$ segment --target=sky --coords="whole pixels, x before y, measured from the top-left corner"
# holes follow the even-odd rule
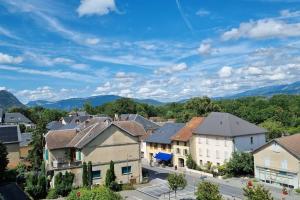
[[[35,100],[43,100],[54,101],[68,98],[110,94],[143,99],[150,98],[162,101],[175,101],[197,96],[219,97],[265,86],[291,83],[300,80],[300,0],[229,0],[225,1],[211,0],[106,0],[0,0],[0,90],[5,89],[13,93],[24,103]]]

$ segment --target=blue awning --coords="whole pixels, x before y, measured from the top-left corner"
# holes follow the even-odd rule
[[[171,160],[173,155],[171,154],[169,154],[160,152],[158,153],[153,157],[159,160],[167,161]]]

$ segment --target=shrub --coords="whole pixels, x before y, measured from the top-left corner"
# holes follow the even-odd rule
[[[89,190],[88,188],[82,188],[75,190],[71,191],[71,192],[67,198],[67,200],[79,200],[77,199],[84,200],[120,200],[122,199],[120,195],[119,194],[114,192],[107,188],[102,186],[98,187],[96,187],[92,189]]]
[[[188,156],[187,154],[187,157],[186,164],[189,169],[196,169],[197,168],[197,164],[196,163],[193,159],[190,153]]]
[[[110,187],[110,184],[115,181],[116,178],[114,170],[114,163],[112,160],[110,163],[110,167],[107,171],[105,181],[105,185],[108,187]]]
[[[88,180],[87,167],[86,162],[83,162],[82,169],[83,169],[82,176],[82,182],[84,187],[88,186]]]
[[[234,176],[249,175],[253,175],[254,171],[254,165],[253,156],[251,153],[239,152],[234,152],[231,158],[227,164],[226,170],[227,172],[228,173]]]
[[[298,188],[296,189],[295,190],[299,195],[300,192],[300,188]]]
[[[63,176],[61,172],[56,175],[55,178],[55,189],[57,194],[63,196],[67,196],[70,192],[72,189],[73,182],[74,178],[74,174],[70,172],[66,171],[65,176],[64,174]]]
[[[121,186],[115,181],[114,181],[110,183],[109,188],[110,190],[111,188],[111,190],[116,192],[121,190]]]
[[[47,181],[45,176],[43,175],[38,175],[38,173],[36,172],[33,172],[29,173],[26,180],[26,184],[25,191],[34,199],[41,199],[46,197],[47,193],[46,189]]]
[[[59,196],[56,191],[55,189],[50,189],[48,192],[48,194],[46,198],[49,199],[57,199]]]
[[[258,186],[254,186],[250,187],[248,186],[244,188],[243,187],[244,192],[245,200],[261,200],[259,199],[268,200],[274,200],[274,199],[271,194],[269,190],[265,189],[262,185],[256,185]]]

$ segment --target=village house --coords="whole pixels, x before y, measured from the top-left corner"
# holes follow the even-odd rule
[[[150,135],[157,129],[160,127],[159,125],[154,122],[151,121],[138,114],[121,114],[120,117],[116,116],[116,120],[121,121],[134,121],[138,123],[143,126],[144,130],[146,131],[146,135],[144,135],[141,139],[141,158],[144,159],[145,159],[146,145],[145,138],[146,138]]]
[[[195,130],[192,137],[191,142],[191,153],[193,158],[198,165],[202,166],[206,164],[210,164],[218,166],[223,164],[231,158],[232,153],[236,151],[241,152],[250,152],[264,145],[266,141],[265,136],[266,130],[255,125],[238,117],[228,113],[216,112],[211,112],[204,120]]]
[[[92,174],[93,184],[104,184],[106,173],[109,168],[109,164],[111,160],[115,163],[115,172],[118,183],[138,183],[142,181],[141,166],[140,143],[140,137],[146,134],[143,127],[139,124],[133,121],[117,121],[113,122],[105,121],[106,122],[100,121],[96,118],[85,121],[83,126],[79,129],[58,130],[50,131],[45,135],[46,144],[45,147],[44,159],[48,173],[53,172],[54,176],[59,172],[70,171],[75,174],[74,186],[82,185],[82,163],[92,161]]]
[[[194,117],[181,129],[174,135],[171,137],[172,143],[173,160],[173,164],[178,167],[185,167],[186,165],[186,158],[189,153],[190,155],[190,140],[195,129],[203,122],[204,118],[202,117]]]
[[[253,152],[254,156],[254,160],[255,178],[263,182],[283,187],[295,188],[299,188],[300,184],[300,134],[293,135],[275,139],[269,142],[261,147],[257,149]]]
[[[166,164],[171,164],[173,159],[172,144],[171,137],[177,133],[180,129],[184,127],[185,123],[166,123],[161,127],[157,129],[150,135],[145,139],[146,145],[146,152],[145,157],[148,163],[152,164],[152,161],[156,161],[158,163],[162,162]]]
[[[4,116],[3,123],[5,124],[14,125],[18,125],[22,124],[25,125],[26,128],[34,128],[35,126],[32,121],[25,116],[21,113],[16,112],[14,113],[10,113],[6,112],[5,114],[4,112]]]
[[[18,125],[1,125],[0,128],[0,141],[6,146],[8,154],[7,159],[8,157],[9,162],[7,167],[10,168],[15,168],[18,164],[20,160],[20,148],[19,144],[21,140],[21,135],[20,130]]]

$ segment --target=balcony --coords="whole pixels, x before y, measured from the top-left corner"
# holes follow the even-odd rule
[[[54,169],[63,169],[73,167],[77,167],[81,166],[82,162],[83,161],[74,161],[76,160],[69,162],[71,161],[60,159],[59,160],[55,160],[51,163],[51,167]]]

